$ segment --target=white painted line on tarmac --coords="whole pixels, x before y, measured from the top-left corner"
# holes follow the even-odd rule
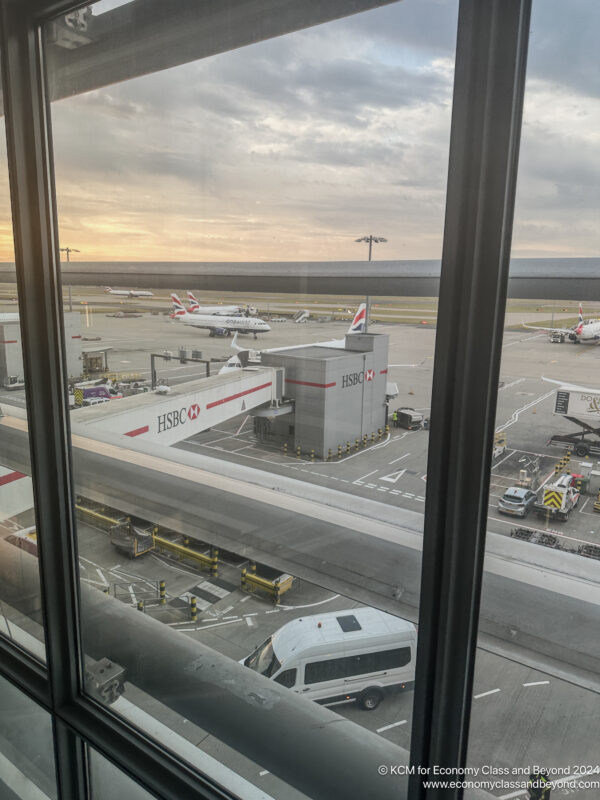
[[[387,463],[391,464],[390,465],[395,463],[409,456],[410,454],[411,453],[407,453]]]
[[[255,625],[256,625],[256,623],[254,619],[247,617],[245,617],[245,620],[248,626],[251,627]]]
[[[496,468],[505,461],[512,456],[515,451],[512,451],[507,455],[500,461],[495,464],[494,463],[494,468]]]
[[[407,723],[407,720],[401,720],[403,721],[396,722],[382,727],[376,730],[377,734],[387,730],[403,725]]]
[[[375,474],[378,470],[376,469],[372,471],[363,476],[362,476],[354,481],[352,482],[355,483],[364,482],[365,479],[371,475]]]
[[[183,629],[179,629],[185,631],[199,631],[212,628],[217,627],[234,624],[234,623],[243,621],[241,617],[233,620],[225,622],[221,622],[202,626]]]
[[[505,430],[510,426],[514,424],[518,421],[520,414],[545,400],[554,394],[555,390],[551,390],[543,395],[541,395],[532,401],[513,412],[513,413],[507,422],[497,427],[495,432],[501,432]]]
[[[88,583],[95,586],[102,586],[104,589],[107,586],[99,581],[83,577],[81,577],[80,580]]]
[[[474,695],[474,699],[477,699],[500,692],[501,691],[500,687],[495,689],[491,690],[478,694]]]
[[[263,770],[259,772],[259,776],[264,776],[271,773],[267,770]]]
[[[502,391],[506,389],[521,383],[525,381],[527,379],[523,378],[520,378],[515,380],[510,383],[504,385],[498,389],[498,391]]]
[[[106,586],[110,585],[109,584],[100,568],[96,568],[96,572],[97,572],[101,580],[104,584]]]
[[[381,477],[379,480],[388,482],[393,483],[397,483],[398,480],[403,477],[407,470],[405,469],[399,469],[394,472],[387,475]]]
[[[588,496],[585,501],[583,505],[580,510],[580,512],[583,512],[590,499]]]
[[[133,590],[133,586],[129,584],[128,588],[132,602],[133,604],[137,604],[137,601],[136,596]]]
[[[226,614],[230,611],[233,610],[234,606],[232,605],[231,605],[221,611],[221,614],[222,616]]]
[[[545,681],[530,682],[521,684],[525,687],[535,686],[542,685],[546,685],[550,684],[550,680],[543,680]]]
[[[245,602],[250,599],[250,595],[247,595],[240,600],[241,603]]]
[[[332,596],[321,601],[309,604],[294,606],[289,606],[280,604],[280,609],[292,610],[296,610],[318,606],[339,598],[340,594],[336,594]],[[273,611],[268,611],[265,613],[276,613],[277,609]]]
[[[542,338],[545,335],[542,333],[538,333],[506,344],[503,344],[503,348],[510,347],[532,339]]]
[[[198,588],[206,591],[211,594],[218,596],[222,599],[227,596],[231,593],[230,591],[214,584],[208,581],[204,581],[204,582],[198,585]]]

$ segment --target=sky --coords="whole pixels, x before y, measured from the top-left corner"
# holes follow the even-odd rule
[[[78,260],[182,260],[215,261],[358,260],[367,256],[367,246],[354,240],[371,233],[388,239],[374,247],[373,259],[440,258],[442,241],[458,2],[454,0],[404,0],[399,3],[53,103],[52,116],[61,245],[79,249]],[[534,0],[513,246],[514,257],[600,256],[600,72],[597,51],[600,5],[596,0]],[[0,226],[0,260],[11,260],[10,226]],[[105,0],[94,11],[98,14],[118,3]]]

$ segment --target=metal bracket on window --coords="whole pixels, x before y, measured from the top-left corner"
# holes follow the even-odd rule
[[[86,657],[85,671],[86,675],[86,690],[96,699],[105,704],[110,704],[116,701],[120,697],[124,690],[124,677],[125,669],[107,658],[96,661]]]

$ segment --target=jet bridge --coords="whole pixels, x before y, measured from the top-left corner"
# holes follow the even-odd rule
[[[171,445],[224,422],[229,419],[261,406],[277,406],[281,398],[283,383],[283,369],[268,367],[247,367],[230,374],[220,375],[184,383],[173,388],[166,394],[159,391],[109,401],[99,405],[73,410],[71,419],[75,429],[81,432],[84,426],[133,438],[140,437],[145,441]]]

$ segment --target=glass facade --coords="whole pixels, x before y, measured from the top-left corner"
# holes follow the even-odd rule
[[[577,758],[593,761],[597,669],[593,451],[580,455],[592,436],[568,443],[567,414],[556,407],[558,440],[548,442],[552,403],[570,400],[591,356],[559,357],[577,335],[575,290],[594,294],[593,199],[581,203],[582,249],[569,267],[578,283],[565,282],[565,267],[541,256],[533,202],[516,221],[515,258],[509,263],[529,25],[529,2],[358,3],[352,8],[333,0],[306,7],[244,2],[230,7],[102,2],[75,10],[37,2],[33,13],[2,3],[5,115],[14,235],[28,381],[31,440],[0,437],[10,470],[27,456],[39,517],[41,585],[33,553],[21,554],[17,586],[44,611],[47,667],[2,639],[0,672],[43,707],[53,727],[58,796],[265,797],[526,798],[528,785]],[[533,44],[520,198],[536,195],[540,165],[530,166],[545,91],[543,47]],[[547,515],[531,525],[540,496],[567,472],[553,499],[569,496],[578,507],[558,532]],[[556,785],[593,795],[593,763]],[[557,444],[588,462],[577,471],[548,466]],[[569,705],[568,727],[585,718],[585,743],[554,734]],[[15,603],[15,612],[2,610],[7,634],[20,613],[30,628],[42,620]],[[490,780],[515,769],[526,775],[518,792]],[[473,780],[436,787],[426,781],[449,776]],[[555,256],[569,239],[565,229],[548,246]],[[595,109],[590,92],[577,108]],[[542,383],[550,376],[569,386]]]
[[[22,349],[23,330],[20,325],[21,313],[24,303],[20,303],[15,270],[7,160],[6,136],[4,130],[0,134],[0,246],[2,254],[0,293],[0,545],[2,549],[0,589],[2,612],[0,618],[0,636],[6,637],[41,661],[45,659],[42,612],[39,585],[39,574],[36,559],[38,547],[38,531],[36,523],[28,441],[29,433],[26,393],[25,368]],[[28,585],[24,587],[22,579],[27,574]]]
[[[2,678],[0,682],[0,693],[2,708],[0,719],[0,791],[3,798],[27,800],[55,800],[57,796],[51,716],[9,682]]]
[[[531,302],[509,303],[506,309],[491,470],[486,543],[487,571],[483,586],[468,765],[486,765],[501,794],[526,797],[529,781],[536,792],[551,788],[552,796],[572,795],[585,800],[598,796],[598,768],[591,743],[600,733],[597,685],[599,663],[598,637],[592,632],[597,616],[597,588],[599,545],[596,507],[598,455],[594,419],[598,382],[590,365],[594,358],[595,293],[583,292],[578,301],[548,297],[545,279],[551,269],[567,277],[576,269],[597,272],[598,260],[585,258],[598,250],[598,192],[588,192],[586,174],[573,167],[576,161],[586,162],[592,129],[586,123],[572,128],[575,114],[593,115],[598,107],[597,93],[589,85],[592,50],[581,40],[576,65],[564,62],[560,75],[550,51],[563,61],[571,49],[570,30],[592,24],[597,11],[590,5],[581,5],[572,21],[564,8],[534,4],[523,121],[523,139],[516,204],[511,278],[516,274],[524,256],[551,252],[560,259],[531,261],[537,273]],[[500,580],[508,575],[521,596],[523,612],[508,622]],[[570,197],[577,197],[578,234],[564,250],[561,245],[574,230]],[[549,108],[542,100],[551,87],[556,101]],[[508,566],[507,557],[521,564],[521,574]],[[486,737],[490,718],[494,719],[494,738]],[[554,160],[555,149],[561,151],[561,160]],[[590,587],[580,595],[578,586]],[[566,96],[572,108],[566,113]]]

